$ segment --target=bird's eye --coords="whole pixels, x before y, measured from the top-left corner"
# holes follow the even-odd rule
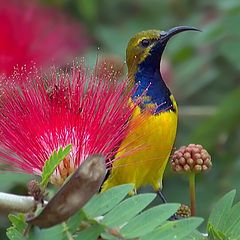
[[[150,44],[150,40],[146,39],[143,39],[141,42],[141,46],[145,48],[149,46]]]

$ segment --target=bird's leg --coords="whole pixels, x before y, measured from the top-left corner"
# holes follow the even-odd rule
[[[161,189],[159,187],[159,191],[158,189],[157,193],[161,200],[163,204],[167,203],[167,201]],[[179,217],[175,214],[174,214],[167,220],[172,221],[174,221],[179,219]]]
[[[160,188],[157,192],[157,193],[160,198],[162,202],[163,203],[165,203],[163,204],[167,203],[167,201],[161,189]]]

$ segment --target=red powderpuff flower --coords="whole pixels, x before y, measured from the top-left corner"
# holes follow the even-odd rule
[[[32,61],[42,66],[46,66],[54,62],[55,64],[62,65],[69,61],[73,57],[78,56],[88,46],[88,39],[83,26],[77,23],[65,16],[58,10],[44,7],[37,4],[36,1],[27,1],[22,0],[18,1],[10,0],[0,0],[0,27],[1,31],[0,44],[0,73],[10,75],[13,71],[14,66],[18,65],[20,67],[31,62]]]
[[[50,77],[40,75],[36,69],[33,68],[27,79],[20,85],[16,85],[14,81],[21,82],[26,77],[26,73],[18,73],[12,81],[8,81],[2,86],[3,90],[0,100],[0,136],[0,162],[9,164],[18,171],[33,174],[41,174],[45,161],[49,158],[53,151],[72,143],[72,148],[68,157],[63,160],[54,173],[51,179],[52,184],[60,185],[89,155],[98,153],[103,155],[107,160],[107,166],[111,165],[111,160],[116,153],[118,145],[126,135],[127,124],[126,124],[134,109],[134,107],[128,105],[131,92],[125,91],[128,81],[116,82],[116,84],[109,84],[110,79],[104,81],[98,78],[94,72],[91,72],[82,65],[71,67],[68,73],[64,72],[57,73],[54,69]]]

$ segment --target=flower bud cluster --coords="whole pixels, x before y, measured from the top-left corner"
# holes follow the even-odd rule
[[[191,211],[189,207],[187,205],[181,204],[180,208],[177,210],[176,215],[178,217],[182,218],[186,218],[191,216]]]
[[[173,170],[177,172],[192,172],[197,173],[204,172],[208,170],[212,167],[211,157],[209,154],[201,145],[197,144],[190,144],[187,146],[183,146],[179,149],[175,151],[172,157],[171,164]]]

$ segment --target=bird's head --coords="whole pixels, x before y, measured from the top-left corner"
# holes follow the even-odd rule
[[[128,69],[129,75],[136,73],[137,69],[140,64],[145,62],[153,68],[155,67],[159,68],[161,57],[166,45],[170,38],[179,33],[185,31],[191,30],[196,31],[201,31],[196,28],[187,26],[178,26],[171,29],[167,31],[152,30],[144,31],[140,32],[131,38],[128,44],[126,52],[126,58]]]

